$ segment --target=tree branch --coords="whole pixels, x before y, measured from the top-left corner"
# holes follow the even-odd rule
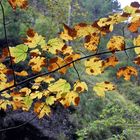
[[[70,62],[52,71],[48,72],[41,73],[37,75],[33,76],[18,83],[17,82],[15,86],[15,84],[9,87],[2,90],[0,90],[0,93],[11,89],[12,88],[16,86],[19,86],[28,82],[35,79],[36,78],[40,77],[54,73],[63,68],[68,66],[73,63],[86,59],[94,56],[100,56],[100,55],[112,53],[112,51],[106,51],[98,53],[85,56]],[[137,46],[133,47],[125,48],[123,51],[129,50],[140,47],[140,46]],[[115,52],[119,52],[121,51],[117,51]]]

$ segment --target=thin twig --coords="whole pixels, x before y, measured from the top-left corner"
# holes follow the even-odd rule
[[[73,63],[73,67],[75,70],[78,76],[79,81],[81,81],[80,75],[75,65],[75,63]]]

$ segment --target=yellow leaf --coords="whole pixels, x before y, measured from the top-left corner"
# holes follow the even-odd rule
[[[96,51],[97,49],[98,43],[99,45],[100,38],[98,34],[93,34],[91,35],[87,35],[85,38],[85,43],[84,44],[85,48],[91,51]]]
[[[97,75],[103,73],[104,70],[102,64],[103,63],[102,60],[101,61],[98,57],[94,57],[90,59],[88,59],[85,61],[86,73],[90,75]]]
[[[62,39],[58,38],[53,38],[55,39],[50,39],[47,44],[47,48],[48,52],[52,53],[53,54],[57,54],[57,51],[61,51],[64,45],[64,43]]]
[[[30,48],[37,48],[35,47],[40,46],[44,51],[46,44],[45,38],[40,35],[37,34],[39,33],[36,33],[33,29],[29,29],[27,32],[27,39],[25,39],[24,44],[25,44]]]
[[[53,93],[57,92],[61,92],[66,93],[64,92],[69,92],[71,87],[69,83],[65,80],[64,79],[60,79],[55,82],[49,85],[48,90]]]
[[[140,40],[140,36],[139,34],[137,38],[134,38],[133,42],[134,46],[139,46],[139,47],[138,47],[134,49],[136,53],[136,54],[140,55]]]
[[[36,102],[34,106],[34,111],[38,116],[40,118],[45,117],[43,116],[48,115],[52,112],[51,111],[50,107],[45,104],[46,103],[40,102]]]
[[[124,37],[122,36],[113,36],[109,41],[107,44],[107,47],[109,50],[114,52],[115,51],[120,51],[125,49],[125,44]]]
[[[93,87],[93,89],[99,97],[105,97],[105,91],[108,91],[115,90],[115,87],[112,83],[108,82],[104,81],[106,82],[95,83],[97,84]]]
[[[27,72],[23,70],[24,71],[18,72],[15,71],[15,74],[19,76],[28,76],[28,73]]]
[[[71,103],[76,106],[79,104],[80,99],[78,93],[74,92],[76,91],[71,91],[67,93],[66,93],[65,97],[62,98],[62,100],[60,100],[60,103],[66,107],[68,107],[72,104]]]
[[[2,110],[6,111],[8,105],[11,105],[11,102],[8,100],[1,99],[0,102],[0,109],[4,109]]]
[[[39,57],[34,57],[31,59],[30,60],[28,65],[31,66],[32,70],[35,72],[39,72],[43,69],[41,68],[46,65],[46,59],[43,57],[37,56]]]
[[[35,99],[36,98],[41,99],[44,93],[40,91],[36,91],[30,94],[31,99]]]
[[[12,97],[11,96],[11,95],[5,92],[1,94],[1,96],[7,98],[7,99]]]
[[[88,90],[88,88],[86,83],[85,82],[77,81],[76,81],[74,85],[74,91],[80,93],[86,90],[87,92]]]
[[[46,98],[46,104],[49,105],[53,105],[56,100],[57,99],[53,96],[50,96]]]

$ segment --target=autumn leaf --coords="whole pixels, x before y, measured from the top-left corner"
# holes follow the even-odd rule
[[[6,92],[5,92],[1,94],[1,96],[8,99],[11,98],[11,95]]]
[[[47,48],[48,52],[52,53],[53,54],[57,54],[57,51],[61,51],[64,45],[64,43],[62,39],[58,38],[52,38],[54,39],[50,39],[47,44]]]
[[[117,51],[121,51],[125,49],[125,44],[124,37],[122,36],[113,36],[109,41],[107,44],[107,48],[111,51],[113,52]]]
[[[86,83],[84,82],[82,82],[78,80],[78,81],[75,82],[74,87],[74,91],[78,93],[84,92],[85,90],[88,91],[88,88]]]
[[[33,99],[38,98],[36,99],[41,99],[43,96],[43,92],[41,91],[34,91],[36,92],[32,92],[30,95],[30,98]]]
[[[117,74],[117,78],[121,78],[119,77],[124,76],[125,81],[126,80],[130,80],[130,78],[133,74],[136,78],[138,75],[138,71],[136,70],[137,69],[131,66],[126,66],[128,67],[123,67],[118,70]]]
[[[8,100],[0,99],[0,109],[3,109],[5,112],[7,110],[7,106],[11,106],[11,102]]]
[[[111,83],[106,81],[105,82],[95,83],[97,84],[93,87],[93,91],[95,91],[98,96],[101,97],[105,97],[105,91],[110,91],[115,90],[115,86]]]
[[[46,104],[49,105],[53,105],[55,103],[56,99],[54,96],[50,96],[46,98]]]
[[[119,61],[115,55],[113,55],[107,58],[107,59],[103,61],[103,67],[106,68],[110,66],[114,67],[118,64],[118,60]]]
[[[66,64],[70,63],[72,64],[70,64],[66,67],[72,67],[73,65],[71,62],[73,62],[78,59],[80,59],[81,55],[77,53],[73,53],[69,55],[64,57],[64,60]]]
[[[137,10],[137,8],[132,6],[125,6],[123,10],[125,13],[134,14],[135,14],[136,10]]]
[[[73,48],[70,46],[65,45],[63,46],[61,51],[63,55],[69,55],[73,53]]]
[[[103,63],[102,59],[101,61],[100,58],[96,57],[95,57],[88,59],[85,61],[86,73],[90,75],[97,75],[103,73],[104,70],[102,62]]]
[[[50,107],[43,102],[36,102],[34,106],[34,111],[38,116],[40,118],[44,117],[44,115],[48,115],[52,112],[51,111]]]
[[[24,71],[18,72],[15,71],[15,74],[19,76],[28,76],[28,73],[27,72],[23,70]]]
[[[85,43],[84,44],[85,48],[91,51],[96,51],[97,49],[98,43],[99,45],[100,38],[98,34],[95,33],[91,35],[87,35],[85,38]]]
[[[134,63],[140,66],[140,56],[139,56],[134,59]]]
[[[18,7],[22,9],[26,9],[28,5],[28,1],[26,0],[8,0],[8,1],[14,10],[16,10],[17,6]]]
[[[71,103],[76,106],[79,104],[80,99],[78,93],[74,91],[69,91],[71,92],[66,93],[64,97],[63,97],[61,101],[60,99],[60,103],[66,107],[68,107],[72,104]]]
[[[130,24],[128,24],[128,30],[134,33],[137,32],[138,32],[138,28],[140,27],[140,16],[134,16],[131,20]]]
[[[41,68],[46,65],[46,59],[43,57],[37,56],[39,57],[35,57],[31,58],[28,65],[32,67],[30,68],[35,72],[39,72],[43,69]]]
[[[14,59],[12,60],[16,63],[19,63],[20,61],[24,61],[27,57],[28,46],[27,46],[23,44],[19,44],[21,45],[17,45],[16,47],[10,47],[10,51],[11,55]]]
[[[24,44],[28,46],[28,47],[32,49],[33,48],[35,48],[39,46],[43,49],[41,50],[47,50],[45,38],[40,35],[37,34],[39,33],[36,33],[33,29],[29,29],[27,32],[27,39],[24,39]]]
[[[69,83],[65,80],[64,79],[60,79],[55,82],[49,85],[48,90],[53,93],[58,92],[63,92],[61,93],[69,92],[71,87]]]
[[[26,95],[23,99],[23,103],[22,101],[23,105],[22,106],[22,110],[28,111],[30,109],[33,102],[32,98],[28,95],[27,97]]]
[[[134,38],[133,42],[134,46],[140,46],[140,36],[139,34],[137,38]],[[136,54],[140,54],[140,48],[135,48],[135,50]]]
[[[64,23],[63,29],[64,27],[64,31],[60,33],[60,38],[66,41],[72,40],[76,39],[77,33],[77,31],[76,30],[69,27],[65,24]]]
[[[49,66],[47,67],[48,69],[48,71],[53,71],[65,65],[66,64],[64,60],[60,57],[55,57],[49,60]],[[64,67],[59,70],[59,71],[61,74],[65,74],[67,70],[67,67]]]
[[[85,23],[80,23],[76,25],[75,24],[74,29],[75,29],[77,33],[77,37],[84,37],[90,35],[94,34],[92,33],[97,33],[100,31],[95,27],[94,27],[91,25],[89,25]]]

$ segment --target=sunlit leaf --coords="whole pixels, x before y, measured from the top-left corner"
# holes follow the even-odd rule
[[[28,46],[27,46],[23,44],[19,45],[15,46],[17,47],[10,47],[10,51],[12,56],[14,59],[13,59],[15,63],[19,63],[20,61],[24,61],[27,57]]]
[[[96,83],[96,84],[93,88],[93,89],[99,97],[105,97],[105,91],[110,91],[115,90],[115,86],[111,83],[106,81],[104,82]]]

